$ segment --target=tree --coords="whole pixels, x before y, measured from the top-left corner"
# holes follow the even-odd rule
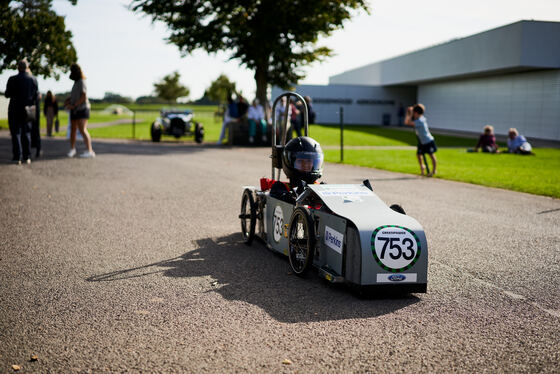
[[[139,104],[163,104],[166,102],[159,97],[148,95],[144,96],[141,96],[136,99],[135,102]]]
[[[121,95],[117,93],[109,92],[105,92],[102,102],[113,103],[131,103],[132,101],[131,97],[126,97]]]
[[[210,87],[206,90],[205,95],[211,100],[221,103],[225,102],[228,94],[232,94],[236,92],[236,86],[234,82],[231,82],[227,76],[222,74],[211,83]]]
[[[180,79],[180,75],[176,70],[175,72],[164,77],[160,83],[154,83],[155,92],[158,97],[170,103],[170,104],[175,103],[177,99],[181,97],[185,97],[189,95],[189,89],[185,86],[181,85],[179,81]]]
[[[26,58],[34,75],[40,75],[44,77],[54,76],[57,80],[59,76],[58,71],[67,72],[71,64],[76,62],[76,52],[71,41],[72,33],[66,29],[64,17],[57,15],[52,9],[52,0],[0,0],[0,55],[0,73],[7,69],[16,69],[18,60]],[[75,6],[77,0],[68,0]]]
[[[218,0],[178,0],[174,1],[158,0],[131,0],[131,9],[136,12],[142,12],[152,17],[152,21],[161,21],[167,24],[170,31],[169,42],[177,45],[181,52],[185,55],[197,49],[203,49],[210,53],[225,50],[231,52],[231,58],[240,60],[242,64],[254,71],[258,98],[265,103],[268,84],[287,87],[304,77],[301,67],[331,55],[331,50],[326,47],[316,47],[317,38],[321,35],[325,36],[342,27],[343,22],[351,17],[351,11],[357,9],[369,11],[366,0],[246,0],[240,1]]]

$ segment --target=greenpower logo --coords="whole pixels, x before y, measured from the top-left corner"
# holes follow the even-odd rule
[[[410,269],[418,261],[421,251],[421,245],[418,236],[412,231],[404,227],[393,225],[386,225],[376,228],[372,234],[371,241],[371,247],[374,259],[384,270],[396,273]]]

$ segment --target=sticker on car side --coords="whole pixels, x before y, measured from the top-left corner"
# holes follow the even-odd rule
[[[273,237],[274,241],[278,243],[282,237],[284,224],[284,220],[282,208],[278,205],[274,208],[274,213],[272,219],[272,223]]]
[[[363,186],[357,185],[330,185],[326,184],[318,187],[318,194],[325,197],[330,196],[352,197],[361,196],[369,196],[374,195],[372,191]]]
[[[324,241],[325,245],[331,248],[340,254],[342,254],[343,244],[344,235],[341,233],[328,226],[325,226]]]

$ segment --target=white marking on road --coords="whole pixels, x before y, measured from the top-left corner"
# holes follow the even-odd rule
[[[529,303],[538,309],[539,309],[543,311],[556,317],[560,318],[560,311],[558,310],[547,309],[541,306],[535,302],[531,302]]]
[[[461,274],[471,278],[475,281],[490,288],[492,288],[513,299],[526,302],[531,305],[537,309],[555,317],[560,318],[560,311],[545,308],[536,302],[528,301],[526,297],[505,289],[499,286],[489,282],[481,279],[469,273],[464,272],[442,263],[441,262],[432,260],[431,262],[442,266],[454,272],[458,272]]]
[[[522,300],[526,300],[527,299],[523,296],[518,294],[516,294],[510,291],[504,290],[503,289],[503,293],[510,297],[514,299]]]

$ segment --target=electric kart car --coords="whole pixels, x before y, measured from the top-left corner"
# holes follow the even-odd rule
[[[303,99],[298,93],[285,92],[276,99],[273,106],[272,157],[272,178],[261,178],[259,187],[247,186],[243,190],[240,215],[242,237],[249,246],[256,237],[263,241],[269,249],[287,255],[294,274],[303,277],[312,267],[317,268],[320,276],[333,283],[345,283],[360,293],[367,292],[425,293],[427,288],[428,248],[425,234],[421,225],[398,205],[387,206],[374,192],[370,182],[366,180],[361,184],[317,184],[317,179],[322,175],[323,154],[319,144],[308,136],[307,112],[303,117],[305,137],[295,138],[286,143],[286,120],[281,126],[282,140],[277,145],[275,110],[282,97],[294,96],[304,104],[303,109],[308,112]],[[290,183],[279,181],[282,171],[290,179]]]
[[[203,141],[204,131],[202,124],[194,121],[194,113],[190,110],[168,110],[164,109],[160,111],[160,116],[151,124],[151,137],[153,142],[159,142],[162,135],[171,135],[177,138],[184,136],[194,135],[194,139],[197,143],[201,143]]]

